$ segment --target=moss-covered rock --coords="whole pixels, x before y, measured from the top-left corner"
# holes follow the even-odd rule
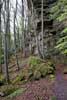
[[[33,77],[35,80],[39,80],[41,78],[41,74],[40,71],[36,70],[35,69],[33,76]]]
[[[44,65],[43,67],[40,67],[41,76],[44,77],[47,75],[47,69]]]
[[[54,68],[52,65],[52,63],[47,61],[48,60],[43,60],[36,57],[31,57],[29,58],[29,62],[28,66],[27,66],[22,69],[22,73],[20,77],[19,75],[16,80],[15,79],[15,83],[17,81],[23,80],[36,79],[41,79],[39,78],[44,77],[49,74],[53,74],[55,69]]]
[[[41,63],[41,60],[39,58],[32,56],[29,58],[29,65],[35,66]]]

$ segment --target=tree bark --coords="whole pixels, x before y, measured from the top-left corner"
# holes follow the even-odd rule
[[[26,54],[25,49],[25,39],[24,26],[24,7],[23,0],[22,1],[22,46],[23,56],[25,57]]]
[[[44,35],[44,31],[43,20],[44,22],[43,17],[43,0],[42,0],[41,5],[41,17],[42,23],[41,27],[42,37],[42,55],[44,60],[44,41],[43,36],[44,38],[43,33]]]

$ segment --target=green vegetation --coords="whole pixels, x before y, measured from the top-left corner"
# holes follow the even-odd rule
[[[33,78],[36,80],[39,80],[41,78],[41,74],[40,71],[35,70],[33,74]]]
[[[23,80],[23,79],[22,75],[18,75],[15,80],[12,81],[12,84],[14,84]]]
[[[32,56],[30,57],[29,58],[29,65],[32,66],[36,66],[42,62],[41,59],[40,59],[36,57]]]
[[[50,17],[51,15],[51,20],[52,18],[55,22],[53,23],[57,24],[58,27],[57,28],[59,27],[59,29],[55,29],[58,31],[56,32],[59,36],[57,43],[56,49],[59,49],[62,54],[65,55],[67,54],[67,34],[66,36],[67,30],[67,19],[66,21],[67,17],[67,0],[57,0],[55,4],[53,6],[50,11],[51,13]],[[61,25],[61,27],[58,26]],[[62,26],[63,26],[63,27],[62,28]]]
[[[49,75],[49,78],[52,80],[56,79],[55,78],[55,76],[56,75],[53,74]]]
[[[43,61],[43,60],[36,57],[32,57],[31,55],[31,60],[29,57],[29,61],[27,66],[22,69],[22,73],[16,77],[16,79],[11,83],[14,84],[18,82],[19,82],[23,81],[22,82],[26,81],[34,79],[32,80],[38,80],[43,77],[45,77],[50,74],[54,74],[55,68],[51,62],[49,61]]]
[[[42,77],[46,77],[46,75],[54,73],[54,69],[55,70],[53,66],[50,65],[52,65],[51,62],[44,61],[40,59],[35,57],[31,57],[29,60],[29,64],[28,64],[27,68],[23,68],[22,70],[22,74],[17,77],[15,81],[14,79],[14,83],[18,82],[19,81],[23,80],[36,79],[34,80],[39,79]]]
[[[15,85],[9,84],[10,85],[5,85],[0,87],[0,92],[5,94],[3,95],[8,97],[7,98],[6,100],[12,99],[13,97],[25,91],[25,88],[20,88],[22,89],[17,88]]]
[[[41,1],[35,0],[21,0],[21,2],[18,1],[20,0],[15,0],[15,4],[13,4],[12,0],[1,0],[0,3],[0,74],[0,92],[6,94],[4,95],[8,96],[8,100],[13,97],[24,91],[26,89],[20,89],[16,88],[20,83],[23,84],[23,82],[27,82],[33,80],[39,80],[47,77],[47,79],[49,78],[51,79],[48,81],[54,82],[51,80],[54,80],[55,76],[54,74],[55,70],[55,66],[53,65],[56,65],[60,67],[62,66],[61,63],[67,64],[66,62],[67,56],[67,0],[39,0]],[[67,69],[66,67],[63,71],[64,74],[67,74]],[[52,100],[55,100],[55,97],[52,97]],[[40,100],[40,97],[37,97],[38,100]],[[12,83],[9,84],[9,81],[10,82]],[[3,76],[4,74],[5,76],[5,77]],[[5,84],[7,84],[8,82],[8,85]],[[13,14],[13,18],[12,16]]]
[[[4,93],[6,97],[8,95],[9,95],[14,92],[17,88],[13,85],[9,84],[11,85],[5,85],[0,87],[0,92]]]
[[[18,89],[10,94],[9,96],[8,94],[7,100],[11,99],[16,96],[19,95],[19,94],[24,92],[26,90],[24,89],[20,88],[22,89]]]

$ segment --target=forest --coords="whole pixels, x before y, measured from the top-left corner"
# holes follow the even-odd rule
[[[0,100],[67,100],[67,0],[0,0]]]

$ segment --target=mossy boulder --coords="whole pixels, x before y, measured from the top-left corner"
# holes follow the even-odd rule
[[[39,80],[41,78],[41,74],[40,71],[36,70],[35,69],[33,76],[33,77],[35,80]]]
[[[39,58],[35,57],[30,57],[29,60],[28,66],[23,68],[22,71],[22,75],[21,75],[23,80],[36,79],[40,79],[42,77],[46,77],[46,75],[53,74],[55,69],[54,68],[52,65],[52,63],[47,61],[48,60],[43,60]]]
[[[47,69],[44,65],[43,67],[40,67],[41,76],[44,77],[47,75]]]

